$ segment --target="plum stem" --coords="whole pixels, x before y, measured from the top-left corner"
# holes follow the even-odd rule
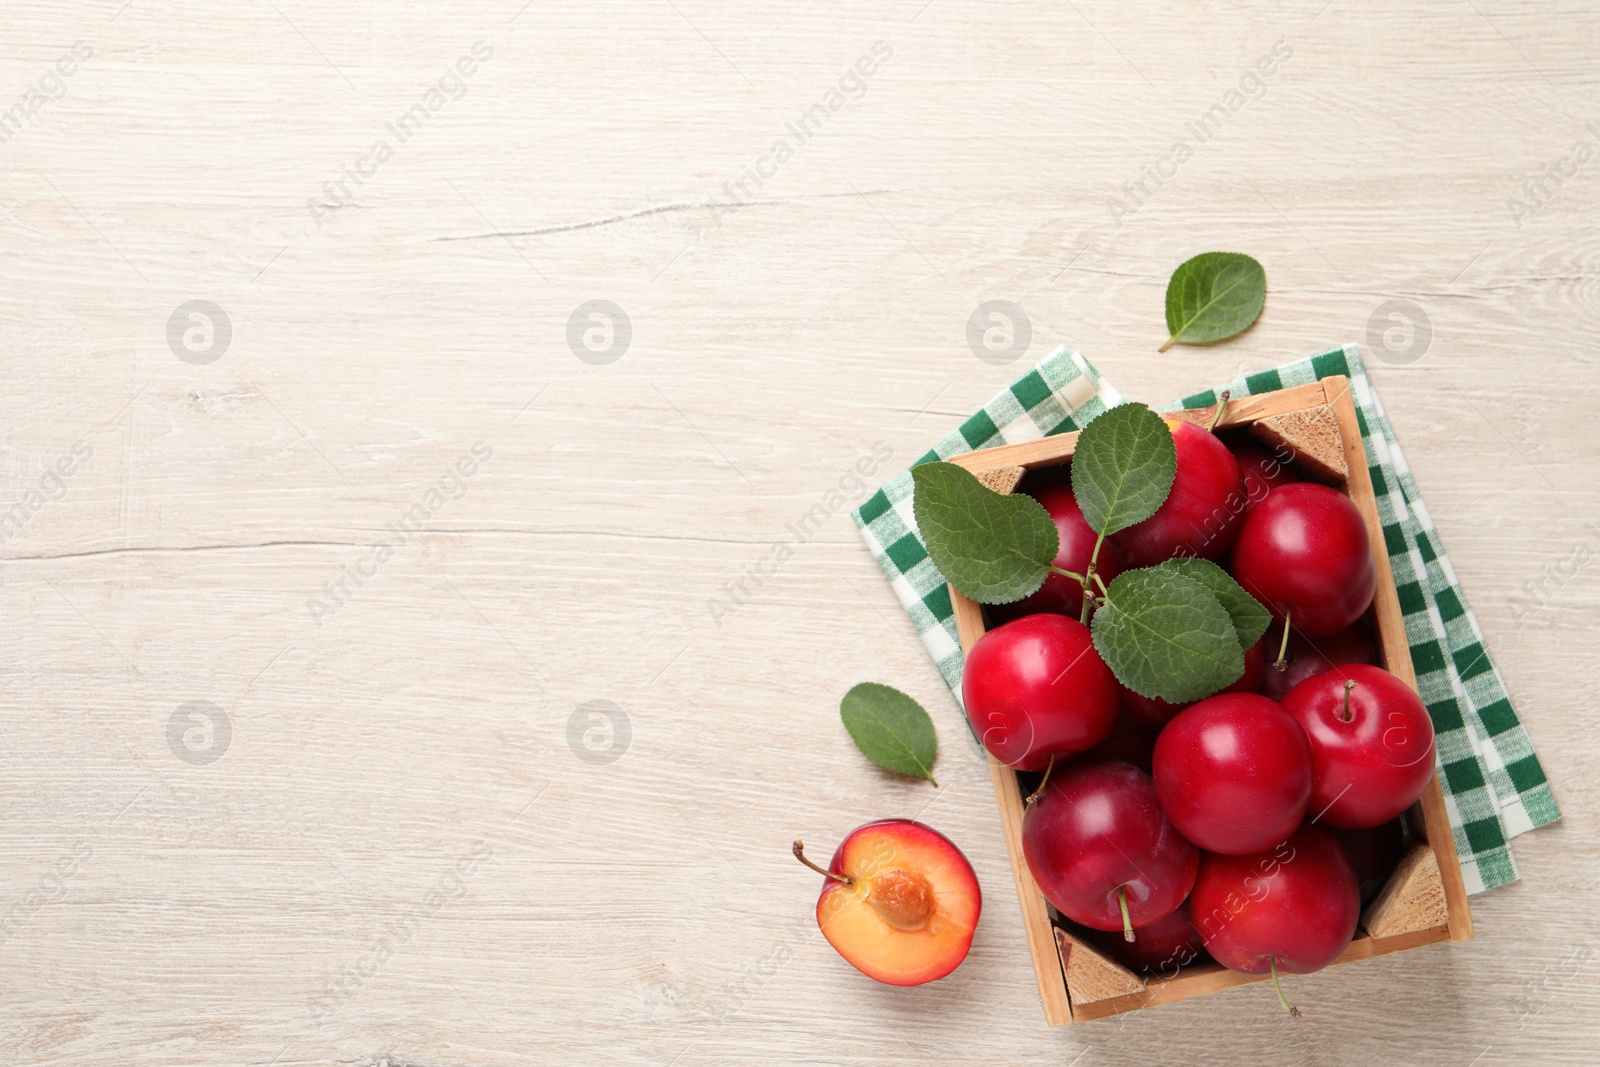
[[[1052,771],[1057,754],[1051,753],[1048,761],[1046,770],[1037,787],[1025,800],[1025,807],[1033,804],[1043,792]]]
[[[1292,605],[1285,609],[1284,630],[1278,655],[1273,665],[1280,672],[1287,670],[1286,654],[1291,629]]]
[[[1231,397],[1230,391],[1225,390],[1219,394],[1214,414],[1206,427],[1208,432],[1213,431],[1222,418]]]
[[[1097,538],[1082,580],[1084,595],[1079,622],[1085,626],[1089,623],[1093,605],[1093,595],[1089,585],[1090,579],[1094,579],[1104,593],[1105,586],[1096,573],[1096,566],[1099,554],[1106,536],[1103,532],[1097,532]]]
[[[1272,956],[1269,960],[1269,965],[1275,990],[1282,1006],[1291,1017],[1301,1018],[1302,1014],[1299,1009],[1288,1002],[1284,995],[1276,968],[1276,958]]]
[[[795,857],[805,866],[827,877],[847,886],[853,885],[853,878],[834,873],[823,868],[806,858],[803,852],[803,843],[800,839],[796,839],[793,844],[792,850]]]
[[[1126,886],[1119,886],[1117,892],[1119,905],[1123,922],[1123,935],[1126,942],[1132,943],[1135,939],[1134,932],[1126,898]]]
[[[1347,679],[1344,684],[1343,704],[1340,716],[1340,721],[1347,723],[1351,721],[1353,717],[1350,706],[1350,694],[1357,684],[1355,680],[1351,679]]]
[[[1067,570],[1052,565],[1048,565],[1047,569],[1056,574],[1076,581],[1082,584],[1086,584],[1088,580],[1086,576]]]

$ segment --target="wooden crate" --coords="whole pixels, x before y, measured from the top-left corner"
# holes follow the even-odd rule
[[[990,757],[990,768],[1047,1023],[1054,1026],[1095,1019],[1269,979],[1237,973],[1208,960],[1166,976],[1133,976],[1068,933],[1066,924],[1044,898],[1027,865],[1022,846],[1024,795],[1015,771]],[[1309,385],[1242,398],[1228,404],[1218,427],[1254,427],[1257,433],[1303,434],[1310,452],[1342,453],[1347,473],[1338,487],[1351,498],[1367,522],[1379,581],[1371,615],[1384,667],[1415,689],[1415,676],[1348,379],[1335,375]],[[1355,940],[1335,962],[1341,964],[1442,941],[1471,939],[1473,927],[1437,770],[1417,805],[1408,814],[1408,823],[1422,843],[1414,846],[1381,894],[1365,912]],[[1027,470],[1064,464],[1073,456],[1076,432],[964,454],[950,460],[978,474],[992,487],[1008,493]],[[981,606],[949,589],[964,653],[986,630]]]

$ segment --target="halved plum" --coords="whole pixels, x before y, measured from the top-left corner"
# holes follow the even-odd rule
[[[920,985],[948,975],[966,958],[981,911],[981,892],[971,865],[953,843],[929,827],[909,819],[888,819],[865,824],[846,837],[831,859],[816,911],[819,928],[832,946],[858,970],[877,981],[896,986]],[[795,854],[809,864],[796,841]]]

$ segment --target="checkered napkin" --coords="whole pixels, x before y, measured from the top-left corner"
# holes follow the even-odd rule
[[[1378,398],[1352,345],[1249,377],[1185,399],[1174,407],[1194,408],[1212,405],[1223,387],[1236,397],[1306,384],[1331,375],[1349,376],[1420,691],[1435,724],[1443,790],[1468,893],[1477,893],[1518,879],[1508,839],[1558,819],[1560,814],[1540,764],[1504,689]],[[939,460],[970,451],[1079,429],[1123,398],[1080,354],[1057,350],[942,440],[916,463]],[[913,517],[911,477],[904,472],[873,495],[852,516],[959,703],[962,659],[948,590],[918,537]]]

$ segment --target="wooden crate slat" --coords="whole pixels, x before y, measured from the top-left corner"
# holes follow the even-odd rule
[[[1143,993],[1084,1004],[1074,1004],[1074,1021],[1079,1022],[1106,1017],[1138,1009],[1270,980],[1270,974],[1250,975],[1228,970],[1217,964],[1209,962],[1186,968],[1175,979],[1152,979]],[[1449,940],[1448,927],[1441,926],[1385,938],[1357,937],[1331,965],[1336,966]]]
[[[1347,377],[1335,376],[1322,380],[1328,399],[1337,417],[1344,440],[1349,471],[1348,494],[1364,517],[1373,544],[1378,583],[1373,605],[1387,669],[1416,691],[1417,685],[1397,591],[1359,427]],[[1417,829],[1433,848],[1438,859],[1449,912],[1448,923],[1451,941],[1470,940],[1474,934],[1464,881],[1456,855],[1454,839],[1436,768],[1421,798],[1423,826]]]

